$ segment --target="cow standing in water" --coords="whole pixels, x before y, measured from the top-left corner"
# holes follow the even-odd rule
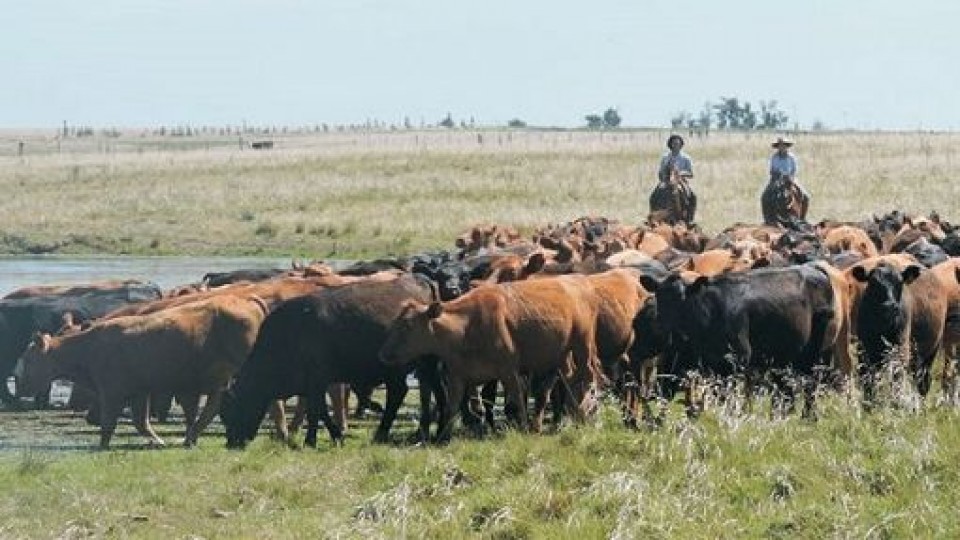
[[[153,444],[164,445],[149,423],[148,400],[152,393],[167,393],[193,397],[182,403],[187,423],[185,444],[191,446],[218,410],[221,395],[229,379],[246,359],[268,310],[266,304],[257,297],[222,296],[146,315],[122,317],[97,323],[82,331],[54,337],[42,335],[30,345],[18,362],[17,375],[28,389],[45,388],[53,379],[60,378],[81,381],[95,390],[100,404],[101,448],[108,448],[123,406],[130,401],[135,428]],[[207,395],[207,401],[198,420],[196,414],[201,393]]]

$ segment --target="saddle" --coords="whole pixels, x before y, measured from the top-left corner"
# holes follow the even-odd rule
[[[803,194],[790,175],[779,175],[772,178],[768,183],[761,197],[761,203],[764,223],[770,225],[780,225],[788,228],[797,223],[804,221],[803,210]]]
[[[657,216],[657,220],[670,224],[682,223],[689,224],[693,221],[695,209],[693,199],[693,192],[687,179],[691,177],[674,169],[667,182],[659,182],[650,195],[650,216]]]

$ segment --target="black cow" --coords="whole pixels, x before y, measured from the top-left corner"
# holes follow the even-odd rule
[[[239,282],[257,282],[272,279],[286,274],[289,270],[275,269],[242,269],[233,271],[219,272],[211,272],[204,275],[201,281],[202,285],[209,287],[216,287]]]
[[[36,332],[57,333],[69,317],[74,324],[82,324],[128,304],[156,300],[162,296],[162,291],[157,285],[150,283],[130,283],[120,288],[102,291],[93,290],[80,295],[72,296],[50,295],[0,300],[0,383],[0,400],[8,404],[16,404],[16,398],[9,392],[6,382],[19,358]]]
[[[412,276],[406,275],[389,282],[362,282],[321,290],[313,294],[284,302],[265,319],[252,351],[224,398],[220,414],[226,427],[227,445],[232,448],[242,447],[254,438],[271,401],[297,395],[306,397],[308,426],[305,442],[308,446],[316,446],[318,422],[322,419],[335,443],[342,442],[342,430],[331,421],[324,397],[328,384],[339,382],[348,383],[357,388],[366,388],[383,383],[387,386],[387,405],[374,439],[384,442],[407,391],[406,377],[411,368],[391,368],[379,362],[378,353],[385,340],[388,328],[399,314],[404,300],[415,299],[425,303],[435,300],[431,284]]]
[[[948,255],[942,247],[924,237],[920,237],[919,239],[909,244],[900,251],[914,256],[924,267],[930,268],[949,259]]]
[[[930,387],[930,369],[942,342],[948,306],[948,291],[945,284],[933,273],[918,265],[908,265],[901,270],[887,263],[881,263],[868,272],[863,266],[852,266],[851,274],[855,279],[866,284],[860,302],[857,317],[857,336],[864,348],[864,360],[861,364],[861,381],[865,403],[870,404],[874,398],[875,379],[893,347],[898,347],[903,366],[913,374],[919,393],[925,397]]]
[[[833,292],[828,275],[812,264],[785,268],[773,268],[726,274],[708,278],[700,275],[688,283],[681,275],[675,273],[661,281],[642,276],[641,280],[646,289],[655,291],[658,321],[664,331],[670,334],[671,349],[684,351],[682,357],[663,368],[674,371],[673,375],[681,376],[689,369],[699,370],[704,374],[726,377],[743,373],[749,376],[773,370],[791,369],[804,379],[804,416],[813,415],[816,384],[814,370],[822,360],[822,353],[833,344],[825,341],[826,326],[834,319]]]

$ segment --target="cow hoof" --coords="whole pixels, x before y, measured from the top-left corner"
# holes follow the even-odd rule
[[[334,448],[343,448],[344,446],[344,438],[340,437],[341,438],[336,438],[332,440]]]

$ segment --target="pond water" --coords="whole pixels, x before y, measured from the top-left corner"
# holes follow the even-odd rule
[[[98,256],[80,257],[43,255],[45,256],[0,257],[0,297],[22,286],[45,285],[63,285],[80,284],[113,279],[135,279],[154,282],[163,289],[185,284],[198,282],[205,273],[245,269],[291,268],[291,259],[244,257],[145,257],[123,256]]]

